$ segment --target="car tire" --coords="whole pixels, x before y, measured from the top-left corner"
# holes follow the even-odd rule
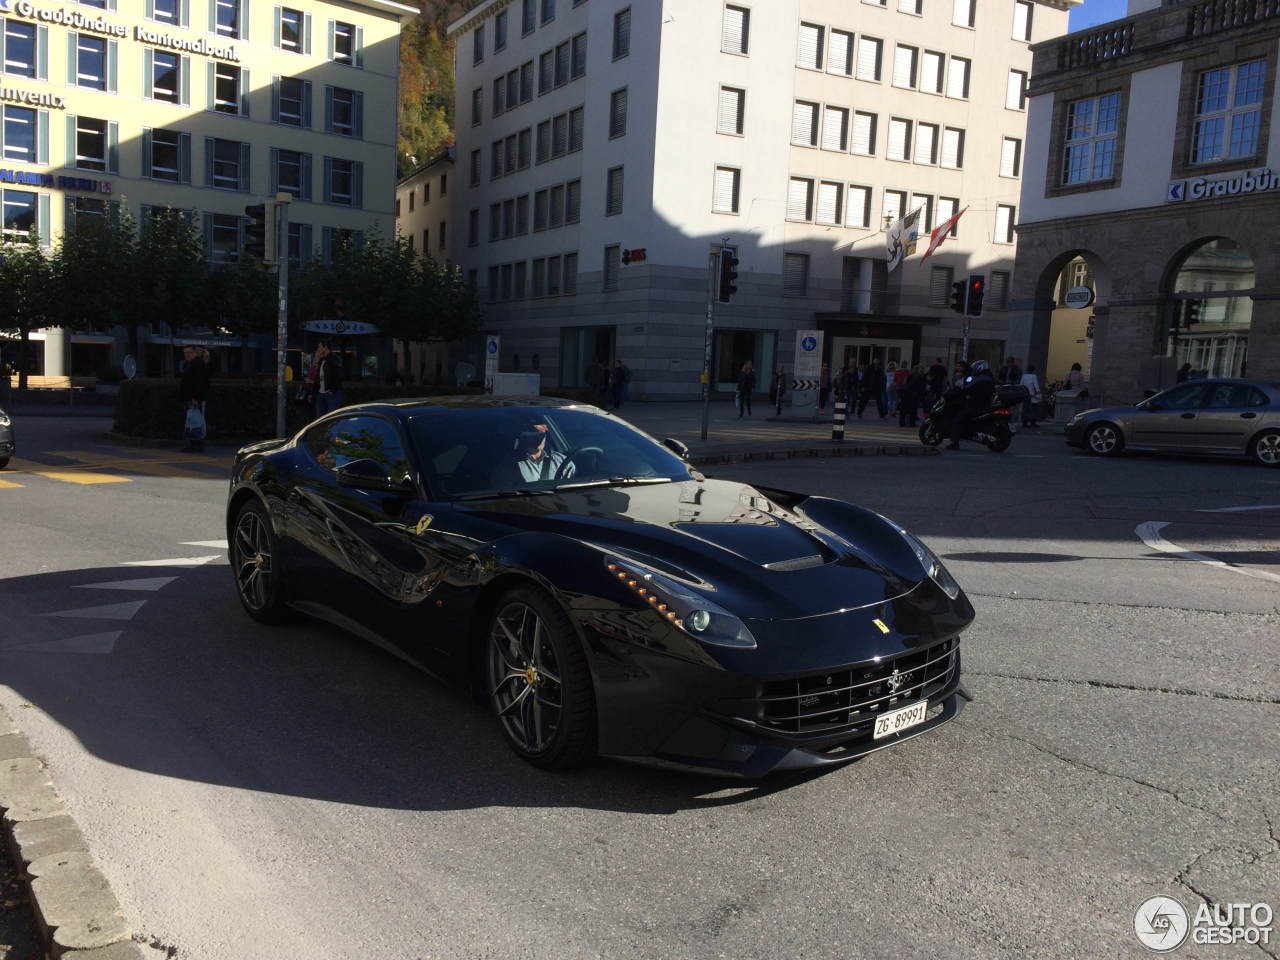
[[[1250,445],[1250,454],[1256,463],[1269,467],[1280,467],[1280,430],[1269,430],[1262,432],[1253,439]]]
[[[241,604],[250,617],[262,624],[275,624],[283,622],[288,618],[284,585],[284,573],[276,535],[266,509],[260,501],[254,500],[244,504],[236,516],[232,529],[229,556]]]
[[[931,418],[920,425],[919,432],[919,438],[922,443],[928,446],[937,446],[941,444],[945,438],[936,428]]]
[[[10,461],[10,457],[6,456],[7,457],[0,458],[0,470],[5,469],[8,465]]]
[[[1101,457],[1118,456],[1124,448],[1124,438],[1118,426],[1109,422],[1100,422],[1090,427],[1084,438],[1084,447],[1089,453]]]
[[[505,593],[493,607],[485,637],[486,646],[484,675],[487,695],[507,744],[525,761],[543,769],[564,769],[590,761],[596,755],[597,731],[593,683],[583,647],[566,610],[546,593],[532,586],[520,586]]]

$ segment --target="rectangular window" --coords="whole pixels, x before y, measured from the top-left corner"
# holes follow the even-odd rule
[[[819,108],[818,104],[802,101],[795,101],[793,111],[793,122],[791,143],[799,145],[818,146],[818,126]]]
[[[483,116],[483,88],[478,88],[472,91],[471,104],[471,122],[472,126],[478,125],[482,122]]]
[[[819,224],[839,226],[842,222],[843,206],[843,184],[825,181],[818,183],[817,196],[816,219]]]
[[[939,224],[944,223],[956,214],[959,208],[959,199],[939,196],[937,202],[937,216]],[[958,224],[951,228],[948,234],[951,237],[956,237],[958,233]]]
[[[551,159],[551,121],[543,121],[536,127],[536,163],[542,163]]]
[[[534,192],[533,232],[540,232],[548,229],[549,213],[549,197],[548,190],[544,189]]]
[[[37,78],[37,25],[21,23],[12,18],[6,18],[3,22],[3,69],[6,74],[33,79]]]
[[[330,104],[330,117],[329,132],[342,136],[362,138],[363,96],[361,92],[333,87],[328,89]]]
[[[484,25],[480,24],[475,29],[473,36],[473,65],[482,63],[484,59],[485,38],[484,33]]]
[[[212,142],[213,149],[212,168],[212,184],[214,188],[239,191],[241,187],[241,164],[242,156],[241,143],[215,138]]]
[[[1252,156],[1257,153],[1265,82],[1265,60],[1258,60],[1234,66],[1207,71],[1198,75],[1191,159],[1193,163],[1202,163],[1231,158]]]
[[[740,89],[725,87],[720,87],[717,123],[717,132],[732,135],[742,135],[744,131],[745,105],[745,91]]]
[[[898,0],[898,12],[914,15],[922,15],[923,0]]]
[[[953,267],[935,266],[931,268],[929,304],[933,306],[946,306],[950,303],[951,286],[954,281],[954,271]]]
[[[151,97],[156,100],[177,104],[181,102],[181,56],[177,54],[154,50],[152,56]]]
[[[606,246],[604,253],[604,263],[603,290],[608,291],[617,291],[619,283],[620,261],[620,247],[616,245]]]
[[[518,137],[518,149],[517,168],[521,170],[527,169],[531,166],[532,158],[532,132],[531,128],[527,128],[519,132]]]
[[[499,77],[493,81],[492,112],[492,116],[496,117],[502,114],[506,110],[505,95],[506,86],[504,77]]]
[[[564,273],[563,286],[563,294],[567,296],[577,294],[578,254],[574,253],[568,253],[563,256]]]
[[[352,24],[333,21],[333,62],[355,66],[359,66],[361,29]],[[478,30],[482,33],[483,27]]]
[[[408,208],[411,213],[415,209],[416,189],[408,192]]]
[[[506,76],[506,110],[514,110],[520,103],[520,74],[518,68],[510,71]]]
[[[585,77],[587,61],[587,34],[583,32],[575,36],[572,40],[572,64],[571,79],[577,79]]]
[[[944,90],[944,74],[945,54],[926,50],[922,54],[919,91],[934,94],[942,94]]]
[[[492,203],[489,209],[489,242],[495,242],[499,240],[501,236],[501,203]]]
[[[863,112],[855,112],[853,126],[852,152],[859,155],[870,156],[874,155],[876,151],[877,115]]]
[[[504,174],[503,141],[498,139],[491,144],[490,169],[490,178],[495,179],[500,178]]]
[[[513,264],[514,282],[512,295],[514,299],[520,300],[526,297],[527,264],[524,260]]]
[[[1015,236],[1014,228],[1016,217],[1016,207],[1009,205],[998,205],[997,210],[994,243],[1013,244]]]
[[[525,194],[515,199],[515,235],[526,235],[529,231],[529,195]]]
[[[1013,38],[1025,42],[1030,42],[1032,37],[1033,5],[1029,0],[1016,0],[1014,9]]]
[[[990,308],[1004,310],[1008,305],[1008,294],[1010,274],[1005,271],[993,271],[991,277],[986,293],[986,299]]]
[[[822,149],[845,152],[848,146],[849,112],[846,108],[827,106],[823,110]]]
[[[605,216],[620,215],[623,211],[624,168],[620,166],[610,169],[607,174],[606,197],[606,205]]]
[[[281,7],[279,14],[279,21],[280,27],[278,47],[282,50],[302,54],[303,50],[305,33],[305,16],[302,11]]]
[[[475,187],[481,182],[482,159],[481,150],[475,148],[470,155],[470,184]]]
[[[846,217],[846,226],[854,228],[870,228],[872,195],[872,187],[868,186],[849,184],[847,190]]]
[[[964,100],[969,97],[970,75],[970,60],[952,56],[949,61],[946,96]]]
[[[1077,101],[1068,105],[1063,166],[1063,183],[1070,184],[1113,178],[1119,122],[1121,93],[1114,93],[1095,98]]]
[[[852,76],[854,71],[854,37],[853,33],[832,29],[830,35],[827,63],[828,72],[844,76]]]
[[[725,5],[722,35],[722,51],[733,54],[748,55],[750,11],[743,7]]]
[[[495,54],[505,49],[507,44],[508,12],[504,9],[494,17],[494,50]]]
[[[953,24],[956,25],[971,28],[975,26],[975,4],[974,0],[953,0]]]
[[[75,165],[77,169],[104,172],[108,169],[108,121],[76,116],[75,121]]]
[[[546,294],[549,296],[559,296],[561,293],[561,256],[553,256],[547,258],[546,279]]]
[[[631,8],[628,7],[614,15],[612,58],[614,61],[628,56],[630,51],[631,13]]]
[[[210,262],[217,265],[233,264],[239,260],[240,232],[240,218],[234,215],[210,214]]]
[[[518,154],[518,137],[514,134],[505,138],[504,145],[504,175],[510,175],[515,173],[517,168]]]
[[[1025,109],[1026,102],[1027,72],[1010,69],[1008,77],[1006,96],[1006,108],[1020,111]]]
[[[807,222],[813,220],[813,204],[814,182],[810,179],[792,177],[789,182],[787,210],[787,220]]]
[[[330,169],[328,197],[326,201],[332,204],[353,207],[361,207],[360,199],[362,171],[362,164],[352,161],[333,158],[327,158]]]
[[[554,86],[554,51],[547,51],[539,56],[539,95],[543,95],[551,91]]]
[[[473,247],[478,245],[480,228],[480,213],[479,209],[471,209],[468,214],[468,245]]]
[[[555,47],[555,86],[559,87],[569,81],[570,75],[570,45],[567,41]]]
[[[438,229],[438,249],[443,250],[447,245],[447,221],[443,220],[439,222]]]
[[[964,154],[964,130],[948,127],[943,130],[940,165],[945,168],[952,169],[962,169]]]
[[[563,184],[551,187],[549,192],[550,200],[550,228],[555,229],[564,226],[565,198],[565,188]]]
[[[542,4],[541,21],[543,25],[550,23],[555,19],[555,14],[556,0],[542,0]]]
[[[883,190],[882,223],[886,229],[902,217],[906,207],[907,195],[905,191]]]
[[[626,135],[627,115],[627,88],[623,88],[612,93],[610,101],[609,135],[610,139]]]
[[[162,23],[166,23],[175,26],[182,26],[181,19],[181,5],[180,0],[154,0],[152,6],[151,19]]]
[[[913,193],[911,197],[910,211],[921,210],[921,215],[919,221],[919,226],[922,231],[928,231],[932,229],[933,223],[932,217],[933,213],[933,196]]]
[[[917,48],[898,44],[895,49],[894,67],[892,84],[896,87],[914,89],[916,85],[917,66],[919,52]]]
[[[287,77],[281,77],[279,83],[279,91],[277,108],[278,120],[281,124],[303,128],[311,125],[309,104],[310,100],[310,81]]]
[[[886,158],[893,160],[911,160],[912,121],[900,118],[891,118],[889,122]]]
[[[38,155],[37,144],[37,114],[35,110],[6,105],[3,109],[3,159],[36,164]]]
[[[223,63],[217,63],[214,69],[214,109],[219,112],[239,115],[241,111],[241,68]]]
[[[277,190],[290,193],[297,200],[309,199],[310,191],[304,174],[310,167],[308,156],[296,151],[281,149],[275,152],[277,156],[276,182]]]
[[[216,7],[216,34],[220,36],[243,39],[241,31],[241,21],[240,0],[210,0]]]
[[[1000,175],[1004,177],[1011,177],[1016,178],[1020,176],[1021,153],[1022,142],[1018,139],[1005,137],[1002,142],[1000,165]]]
[[[536,28],[536,0],[522,0],[522,36],[527,36],[533,33]]]
[[[578,107],[569,111],[568,118],[568,153],[579,152],[583,147],[585,118],[584,107]],[[625,128],[625,95],[624,97],[623,123]]]
[[[914,161],[919,164],[935,164],[937,160],[938,137],[939,129],[935,124],[917,123],[915,140]]]
[[[564,221],[566,225],[579,223],[581,218],[581,180],[571,180],[565,186],[565,212]]]
[[[566,113],[553,118],[552,125],[552,158],[558,158],[564,156],[567,151],[568,117]]]
[[[881,72],[883,41],[863,36],[858,40],[858,55],[856,73],[857,79],[879,82],[881,78]]]
[[[519,95],[520,103],[523,104],[529,102],[533,99],[534,85],[534,68],[533,61],[528,61],[520,67],[520,75],[519,84],[520,88]]]
[[[540,298],[546,296],[546,262],[545,258],[536,258],[532,262],[531,295],[535,298]]]
[[[784,253],[783,274],[783,295],[789,297],[804,297],[807,293],[807,284],[809,268],[809,255],[802,253],[789,253]]]
[[[716,167],[715,171],[713,195],[713,212],[731,214],[737,214],[739,210],[739,199],[741,171],[735,168],[725,167]]]
[[[107,41],[82,34],[69,34],[74,39],[76,54],[76,86],[103,91],[107,90]]]
[[[801,22],[799,30],[798,66],[802,68],[818,70],[822,69],[822,54],[824,43],[824,27]]]
[[[488,268],[488,283],[487,285],[489,302],[498,302],[500,298],[499,278],[500,270],[498,265],[493,265]]]
[[[183,181],[182,170],[183,135],[177,131],[159,130],[151,130],[150,141],[149,172],[152,179],[177,183]]]

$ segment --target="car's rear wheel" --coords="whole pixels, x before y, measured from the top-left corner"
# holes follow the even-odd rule
[[[1280,467],[1280,431],[1274,430],[1267,430],[1258,435],[1251,443],[1251,454],[1254,460],[1261,465],[1272,467]]]
[[[1123,437],[1118,427],[1108,422],[1102,422],[1091,427],[1085,439],[1085,447],[1090,453],[1102,457],[1118,455],[1123,449],[1124,445]]]
[[[229,553],[240,600],[247,613],[258,622],[269,624],[282,622],[287,616],[283,584],[283,573],[276,535],[264,506],[257,500],[245,504],[236,516]]]
[[[489,626],[486,665],[489,698],[507,742],[524,759],[537,767],[561,769],[592,759],[596,750],[596,723],[593,684],[583,648],[566,611],[556,602],[535,587],[518,587],[506,593],[496,605]]]

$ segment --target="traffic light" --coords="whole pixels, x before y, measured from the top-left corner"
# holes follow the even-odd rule
[[[985,292],[986,276],[979,274],[971,274],[968,279],[965,315],[971,317],[981,317],[983,312],[983,303]]]
[[[736,281],[738,277],[737,267],[740,261],[735,255],[736,251],[730,248],[725,248],[721,250],[720,263],[718,301],[722,303],[729,303],[733,294],[737,292]]]
[[[1201,317],[1203,310],[1203,301],[1199,300],[1186,300],[1185,317],[1185,326],[1189,328],[1197,323],[1201,322]]]
[[[245,253],[249,256],[257,259],[265,266],[275,265],[277,250],[275,201],[268,200],[262,203],[245,206],[245,212],[251,221],[245,228],[245,233],[248,240],[244,246]]]
[[[967,286],[966,281],[957,281],[952,284],[951,305],[951,309],[958,314],[964,315],[966,310],[966,294]]]

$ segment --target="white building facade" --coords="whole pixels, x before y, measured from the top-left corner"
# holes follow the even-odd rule
[[[761,384],[778,361],[790,372],[796,330],[821,329],[832,366],[853,358],[919,362],[959,355],[963,321],[949,307],[951,282],[975,271],[988,274],[987,313],[973,324],[970,357],[1004,354],[1025,136],[1030,44],[1065,32],[1068,3],[956,0],[770,0],[769,4],[689,0],[488,0],[450,27],[457,40],[457,187],[454,193],[454,257],[483,293],[489,329],[502,337],[501,370],[539,370],[545,387],[583,387],[591,359],[625,358],[633,371],[632,395],[647,399],[683,399],[700,393],[711,244],[729,244],[740,258],[738,292],[729,304],[716,304],[712,383],[717,390],[733,390],[743,361],[754,360]],[[886,226],[917,206],[926,230],[967,208],[954,234],[923,264],[924,244],[894,272],[886,271]]]

